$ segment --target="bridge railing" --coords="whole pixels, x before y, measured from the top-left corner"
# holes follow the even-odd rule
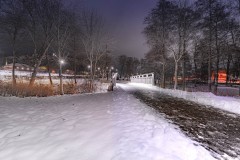
[[[154,73],[146,73],[148,74],[144,74],[132,76],[130,77],[130,81],[134,83],[141,83],[154,85]]]

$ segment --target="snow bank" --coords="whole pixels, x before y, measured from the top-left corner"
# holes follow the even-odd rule
[[[102,83],[98,81],[96,83],[97,88],[96,86],[96,90],[95,93],[103,93],[108,92],[108,85],[109,87],[110,83]]]
[[[214,107],[228,111],[234,113],[240,114],[240,99],[229,97],[217,96],[211,93],[207,92],[188,92],[179,90],[165,89],[160,88],[155,86],[145,84],[133,83],[129,83],[129,85],[142,88],[149,89],[162,92],[162,93],[167,94],[171,96],[181,98],[195,102],[205,105],[210,105]]]
[[[209,152],[188,138],[171,124],[158,115],[151,109],[132,96],[119,89],[117,91],[103,94],[63,96],[42,98],[16,98],[12,97],[8,98],[0,97],[0,160],[6,160],[80,160],[166,160],[212,160],[214,159]]]

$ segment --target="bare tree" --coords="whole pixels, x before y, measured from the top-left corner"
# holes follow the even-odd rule
[[[178,6],[178,12],[176,12],[177,14],[178,29],[179,41],[183,41],[178,43],[183,46],[180,48],[182,48],[183,56],[181,62],[182,60],[182,76],[183,86],[183,90],[186,90],[186,63],[188,55],[188,51],[187,51],[189,47],[193,47],[189,45],[189,43],[191,40],[193,34],[193,30],[194,26],[196,20],[194,10],[193,12],[192,6],[189,0],[181,0],[177,2]]]
[[[169,32],[170,34],[172,27],[173,22],[174,24],[174,14],[176,6],[170,1],[166,0],[159,0],[158,4],[157,4],[156,8],[154,8],[146,18],[144,22],[147,25],[143,33],[146,35],[147,41],[151,48],[156,54],[152,54],[156,56],[155,59],[158,63],[162,64],[162,78],[161,85],[164,89],[165,87],[165,76],[167,61],[168,50],[169,42]]]
[[[53,36],[53,27],[55,22],[58,6],[60,2],[57,0],[34,0],[32,1],[22,1],[23,4],[26,9],[26,14],[28,18],[27,24],[27,29],[30,36],[32,40],[34,46],[34,50],[33,55],[34,53],[35,61],[34,70],[33,70],[29,85],[31,86],[34,84],[39,66],[40,66],[43,60],[46,56],[54,37]]]
[[[73,31],[72,29],[74,22],[74,17],[73,13],[69,12],[66,10],[64,10],[61,3],[58,3],[58,7],[56,17],[57,20],[55,24],[54,23],[55,29],[55,36],[56,42],[55,46],[57,55],[57,59],[60,67],[59,71],[60,87],[60,94],[64,95],[63,85],[62,70],[62,66],[63,64],[66,60],[69,53],[70,35],[72,35],[71,32]]]
[[[23,9],[21,3],[20,4],[18,0],[2,0],[1,3],[2,6],[0,16],[1,16],[1,20],[0,22],[2,27],[0,28],[2,29],[8,34],[11,40],[12,46],[12,56],[13,60],[12,73],[12,85],[15,86],[16,84],[15,70],[16,56],[16,44],[17,40],[19,37],[20,33],[23,28],[24,21],[23,14]]]
[[[81,18],[81,38],[86,55],[90,64],[91,85],[94,80],[95,75],[97,67],[97,65],[100,59],[104,54],[108,52],[108,48],[110,45],[110,40],[108,37],[104,27],[104,23],[103,18],[96,13],[92,11],[93,12],[86,12],[86,11],[82,13]]]
[[[188,44],[190,36],[191,27],[193,23],[193,18],[194,14],[191,8],[190,9],[189,1],[187,0],[182,0],[184,1],[180,1],[176,2],[177,6],[175,10],[174,19],[175,17],[175,23],[173,23],[173,25],[171,33],[171,45],[169,45],[169,49],[173,58],[175,63],[174,78],[174,89],[177,89],[178,82],[178,78],[179,62],[182,61],[183,81],[183,89],[185,90],[186,88],[185,77],[186,61]]]
[[[209,48],[208,55],[208,87],[210,92],[212,91],[212,87],[211,86],[212,82],[211,78],[212,76],[213,58],[215,54],[217,58],[216,64],[217,66],[217,68],[216,70],[218,70],[219,56],[220,52],[219,47],[219,36],[218,38],[219,22],[223,20],[221,20],[221,16],[218,15],[221,14],[225,14],[222,7],[224,7],[223,6],[220,1],[216,0],[198,0],[196,3],[196,5],[198,9],[199,12],[201,12],[201,17],[202,21],[200,21],[200,25],[204,35],[206,36],[204,37],[208,37],[208,50]],[[218,71],[214,72],[217,74]],[[225,15],[222,16],[226,17]],[[216,75],[214,76],[217,77]],[[216,82],[216,78],[215,79]]]
[[[170,48],[170,50],[172,54],[171,54],[174,59],[175,64],[174,75],[174,89],[177,89],[178,81],[178,77],[179,63],[183,56],[184,52],[183,53],[183,48],[182,48],[183,46],[182,41],[180,38],[178,41],[179,44],[177,44],[173,42],[173,44]]]

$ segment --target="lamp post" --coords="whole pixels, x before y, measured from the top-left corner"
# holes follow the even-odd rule
[[[109,71],[110,77],[112,81],[112,72],[114,69],[114,67],[112,65]]]
[[[90,75],[90,73],[91,65],[88,65],[87,67],[89,72],[88,75]],[[89,79],[89,76],[88,77]]]
[[[59,71],[60,85],[60,94],[63,95],[64,93],[63,85],[62,72],[62,65],[66,64],[65,63],[64,59],[61,58],[54,53],[53,52],[53,56],[57,58],[59,63]]]
[[[60,83],[60,94],[63,95],[64,94],[63,85],[62,72],[62,65],[65,63],[63,59],[60,59],[59,62],[59,66],[60,70],[59,68]]]
[[[101,70],[100,69],[102,68],[99,67],[97,68],[98,72],[98,78],[100,78],[101,74]]]
[[[108,82],[108,67],[106,67],[106,73],[105,71],[107,80]]]

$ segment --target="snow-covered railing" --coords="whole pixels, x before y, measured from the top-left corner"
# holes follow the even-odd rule
[[[133,76],[132,75],[130,79],[131,81],[131,82],[135,83],[139,83],[150,84],[154,85],[154,73],[149,73],[140,75]]]

